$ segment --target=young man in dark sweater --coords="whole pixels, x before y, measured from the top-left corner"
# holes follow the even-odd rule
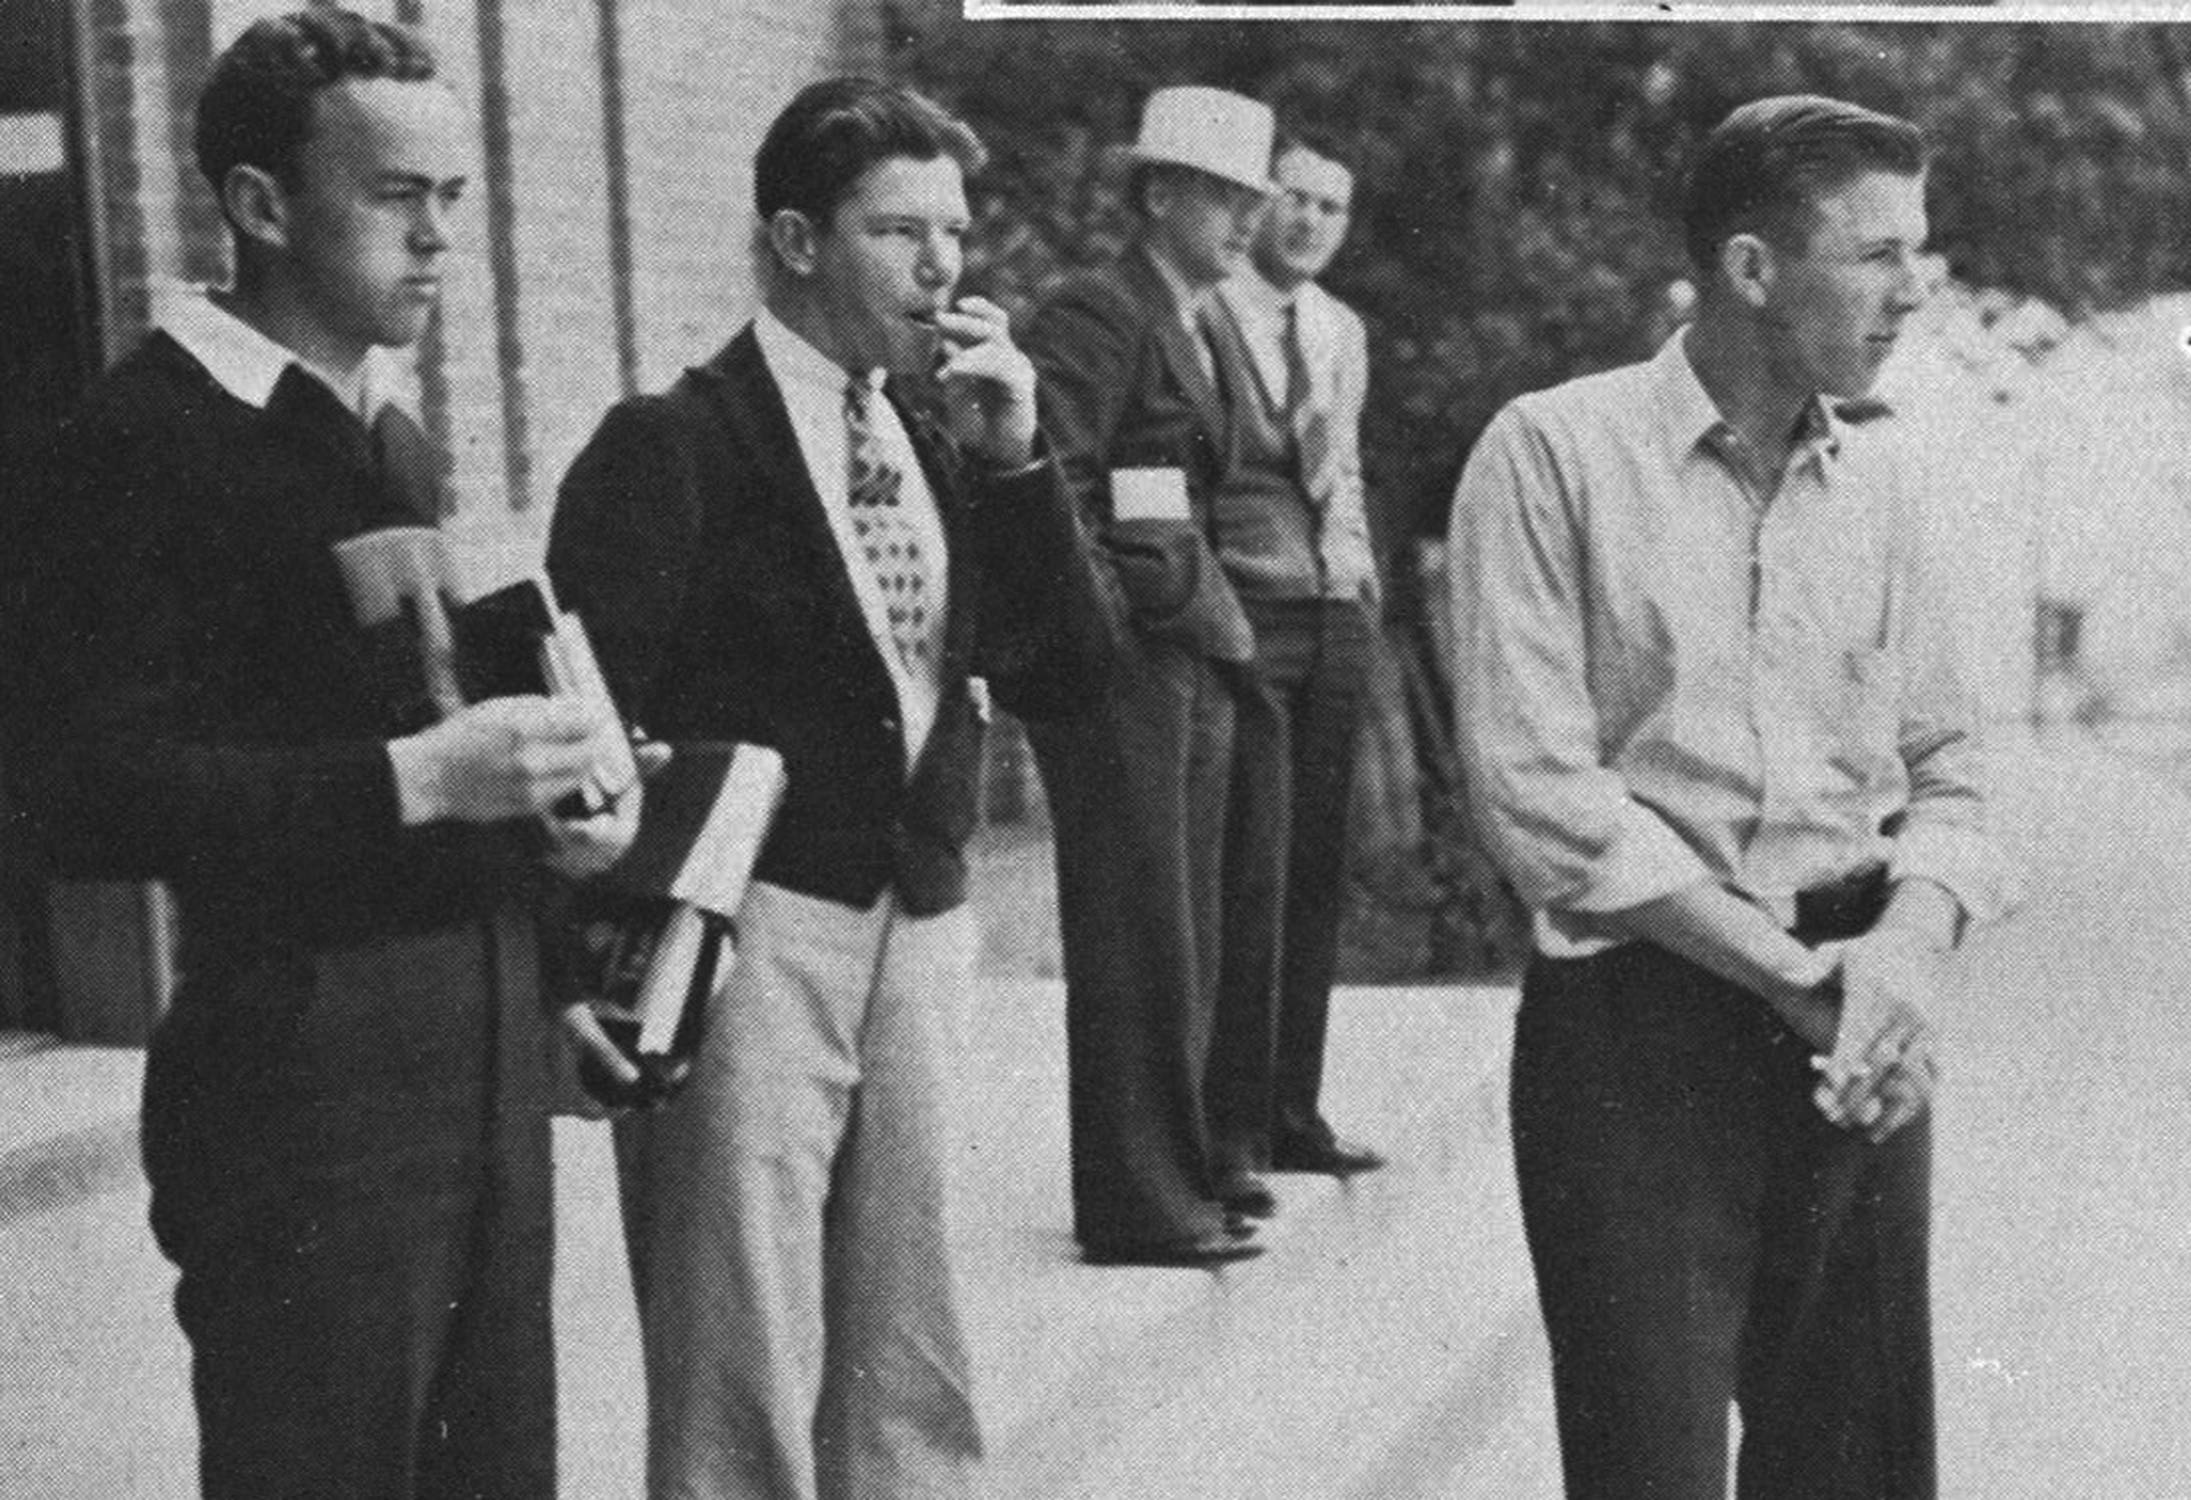
[[[546,1044],[528,903],[546,867],[583,875],[614,859],[636,827],[636,791],[610,813],[577,823],[549,813],[584,778],[599,723],[567,699],[491,698],[434,722],[399,679],[411,656],[358,629],[331,547],[375,527],[435,521],[438,480],[422,432],[389,398],[385,351],[414,343],[429,322],[465,173],[459,107],[415,35],[324,7],[253,25],[218,61],[197,112],[197,152],[233,233],[235,284],[179,303],[145,344],[98,381],[60,441],[50,507],[38,522],[28,624],[42,800],[63,862],[169,880],[181,907],[180,989],[150,1048],[142,1132],[156,1237],[180,1271],[176,1311],[191,1345],[206,1496],[541,1497],[555,1487]]]

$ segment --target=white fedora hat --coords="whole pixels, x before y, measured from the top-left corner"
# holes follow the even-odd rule
[[[1137,140],[1127,154],[1136,163],[1162,163],[1188,167],[1263,192],[1273,191],[1270,166],[1275,137],[1275,116],[1269,105],[1223,89],[1196,84],[1159,88],[1146,99]]]

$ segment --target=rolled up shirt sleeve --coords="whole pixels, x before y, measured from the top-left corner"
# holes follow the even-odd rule
[[[1589,693],[1583,549],[1572,497],[1564,491],[1555,435],[1535,420],[1527,398],[1504,409],[1487,428],[1464,469],[1451,511],[1450,550],[1455,631],[1458,737],[1472,810],[1480,836],[1528,905],[1544,909],[1601,912],[1628,909],[1712,878],[1710,870],[1669,821],[1632,794],[1624,777],[1604,762],[1598,717]]]
[[[1989,922],[2007,914],[2019,903],[2021,882],[2016,867],[1988,830],[1981,714],[1966,668],[1958,625],[1936,552],[1923,542],[1925,532],[1916,514],[1904,519],[1906,546],[1900,583],[1905,593],[1900,646],[1904,674],[1898,745],[1909,782],[1908,804],[1895,823],[1889,857],[1889,879],[1929,878],[1949,890],[1972,923]]]

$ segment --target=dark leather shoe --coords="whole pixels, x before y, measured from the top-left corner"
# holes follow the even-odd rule
[[[1087,1245],[1082,1248],[1082,1261],[1093,1266],[1146,1266],[1208,1269],[1262,1255],[1264,1246],[1221,1230],[1184,1240],[1112,1245]]]
[[[1276,1214],[1278,1206],[1277,1199],[1270,1188],[1260,1177],[1244,1169],[1235,1169],[1219,1174],[1214,1195],[1228,1211],[1254,1218],[1267,1218]]]
[[[1385,1158],[1373,1149],[1327,1134],[1277,1138],[1273,1143],[1271,1169],[1278,1172],[1313,1173],[1343,1177],[1377,1169],[1385,1165]]]

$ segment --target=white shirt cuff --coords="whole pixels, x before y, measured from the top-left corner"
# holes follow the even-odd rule
[[[1931,879],[1949,891],[1972,924],[1995,921],[2020,905],[2023,899],[2019,873],[1994,842],[1972,828],[1942,823],[1918,823],[1902,830],[1894,839],[1889,862],[1889,881],[1917,878]]]

